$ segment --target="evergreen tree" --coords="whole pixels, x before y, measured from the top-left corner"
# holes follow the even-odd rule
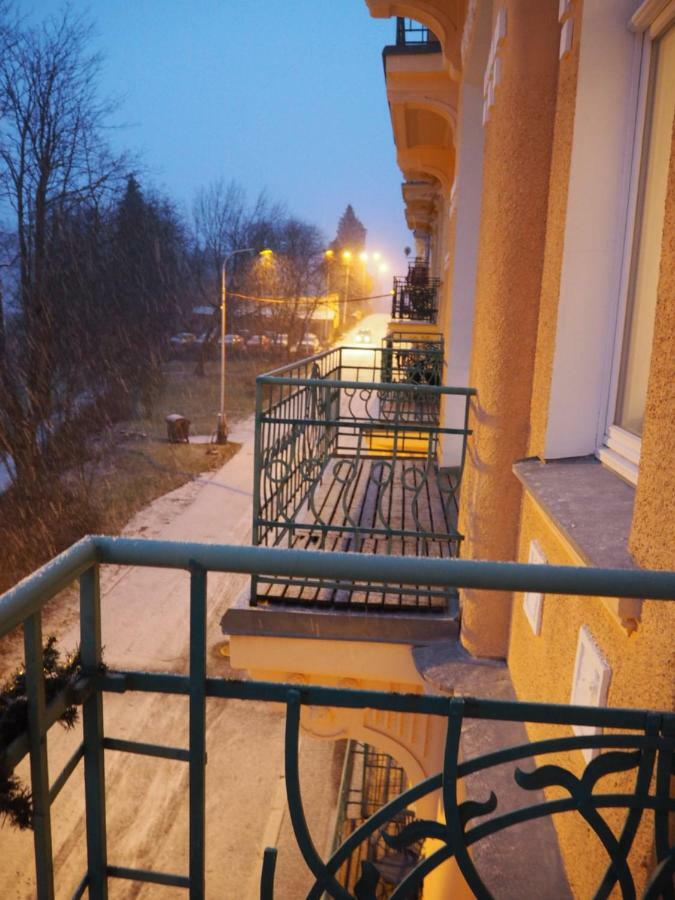
[[[349,204],[346,208],[338,223],[336,238],[332,241],[331,248],[336,251],[348,250],[352,252],[361,252],[365,247],[367,230],[362,223],[357,217],[351,204]]]

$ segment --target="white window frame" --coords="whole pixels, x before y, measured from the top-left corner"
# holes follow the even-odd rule
[[[635,249],[639,224],[638,209],[644,178],[644,152],[647,146],[646,133],[652,82],[653,44],[675,21],[675,0],[647,0],[637,9],[628,27],[637,34],[642,46],[639,74],[638,98],[628,201],[627,225],[624,242],[620,291],[608,393],[604,418],[605,426],[596,455],[600,461],[633,485],[637,485],[642,438],[618,426],[615,422],[624,343],[627,325],[628,300],[633,281],[636,258]]]

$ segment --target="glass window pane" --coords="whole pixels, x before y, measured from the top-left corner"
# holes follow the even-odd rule
[[[641,213],[636,231],[636,258],[631,299],[626,324],[616,420],[619,426],[637,435],[642,433],[653,332],[664,218],[665,201],[671,148],[673,119],[675,107],[675,28],[671,28],[655,45],[656,58],[651,109],[646,125],[647,153],[641,202]]]

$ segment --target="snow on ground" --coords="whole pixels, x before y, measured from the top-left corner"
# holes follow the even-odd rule
[[[260,844],[283,786],[283,710],[260,703],[209,700],[207,707],[207,897],[240,900],[256,897],[263,848]],[[109,864],[187,873],[187,764],[106,751],[108,846]],[[180,571],[110,567],[102,574],[102,607],[104,658],[109,667],[179,672],[187,670],[188,628],[188,574]],[[124,534],[154,538],[240,544],[250,544],[253,456],[253,422],[253,418],[232,428],[231,438],[243,447],[225,466],[156,500],[130,522]],[[105,732],[109,736],[187,747],[187,698],[145,694],[124,694],[104,697]],[[82,771],[81,764],[55,802],[52,826],[58,898],[71,896],[86,866]],[[306,808],[318,848],[330,844],[336,789],[336,745],[302,737],[301,760]],[[5,900],[26,900],[35,896],[31,835],[5,826],[0,829],[0,896]],[[219,620],[247,583],[244,575],[212,574],[208,581],[208,611],[209,675],[242,677],[217,650],[222,641]],[[287,899],[304,896],[312,882],[291,840],[287,813],[275,830],[285,853],[276,894]],[[49,734],[49,762],[52,781],[82,738],[80,724],[70,733],[56,726]],[[161,898],[176,893],[164,888],[112,879],[111,898]],[[61,639],[61,646],[68,649],[79,642],[76,629]],[[24,761],[17,774],[29,781],[28,767]]]

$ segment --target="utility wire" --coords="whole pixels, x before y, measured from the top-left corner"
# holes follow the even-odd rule
[[[286,304],[294,298],[281,299],[275,298],[265,298],[242,294],[241,293],[228,291],[228,296],[236,297],[244,300],[266,304]],[[324,300],[318,300],[316,305],[331,305],[335,302],[341,303],[364,302],[370,300],[380,299],[393,296],[391,292],[383,294],[352,298],[346,298],[338,301]],[[214,306],[214,311],[218,308]]]

